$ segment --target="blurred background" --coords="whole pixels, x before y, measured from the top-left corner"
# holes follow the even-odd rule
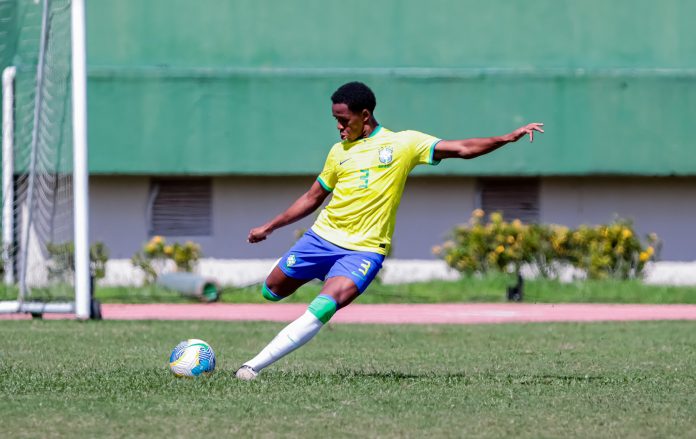
[[[473,210],[502,211],[506,219],[569,225],[608,223],[618,217],[632,220],[637,234],[657,233],[662,240],[661,259],[671,261],[696,261],[696,161],[693,131],[696,101],[696,32],[692,24],[696,2],[684,0],[580,1],[564,0],[354,1],[345,3],[305,0],[291,2],[224,0],[87,0],[88,104],[91,240],[105,243],[113,260],[127,260],[154,236],[199,243],[204,257],[229,260],[278,258],[295,240],[295,230],[310,226],[314,216],[274,233],[269,240],[257,245],[246,244],[247,232],[281,212],[313,183],[332,144],[339,140],[330,109],[330,94],[345,81],[365,81],[377,94],[376,118],[392,131],[414,129],[446,139],[502,135],[527,122],[544,122],[546,131],[530,145],[526,140],[472,161],[449,160],[436,167],[418,167],[407,184],[398,217],[392,259],[435,259],[431,251],[456,224],[466,222]],[[41,5],[31,1],[4,0],[0,2],[0,67],[23,64],[23,35],[41,20]]]

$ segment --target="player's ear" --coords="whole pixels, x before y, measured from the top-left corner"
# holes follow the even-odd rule
[[[361,115],[363,122],[366,122],[370,120],[371,116],[371,112],[367,109],[363,109],[361,113]]]

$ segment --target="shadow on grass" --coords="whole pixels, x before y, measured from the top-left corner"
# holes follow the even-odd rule
[[[383,381],[421,381],[443,380],[467,383],[480,382],[488,382],[517,385],[545,385],[610,384],[623,385],[629,383],[639,383],[646,380],[646,376],[617,376],[566,374],[522,374],[518,375],[477,372],[468,373],[464,371],[444,372],[431,371],[417,372],[409,372],[389,370],[384,371],[364,370],[338,370],[334,372],[318,372],[314,371],[306,372],[271,371],[265,372],[262,376],[274,379],[280,379],[310,381],[360,381],[365,379]]]

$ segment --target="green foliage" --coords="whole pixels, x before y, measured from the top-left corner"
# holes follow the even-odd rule
[[[555,277],[559,268],[566,264],[582,269],[590,279],[602,279],[606,278],[627,279],[640,277],[647,262],[656,259],[656,250],[659,246],[659,238],[654,234],[650,234],[647,240],[650,245],[644,246],[635,234],[631,222],[619,219],[610,224],[592,227],[583,225],[576,229],[556,225],[524,224],[518,220],[507,222],[498,211],[490,214],[486,223],[484,211],[477,209],[473,213],[469,223],[455,227],[452,233],[452,239],[439,246],[433,247],[433,253],[441,257],[452,267],[465,274],[482,273],[493,271],[506,272],[511,270],[518,271],[522,265],[529,264],[535,267],[543,277]]]
[[[48,271],[49,279],[53,281],[64,282],[71,282],[74,277],[75,266],[74,261],[74,242],[70,241],[62,243],[47,243],[47,249],[49,256]],[[96,242],[90,246],[90,267],[91,275],[97,280],[104,278],[106,265],[109,258],[109,250],[103,242]]]
[[[158,236],[154,236],[151,240],[144,244],[142,249],[131,258],[131,261],[134,266],[143,270],[146,278],[146,283],[153,283],[166,267],[167,261],[173,261],[177,271],[190,272],[194,269],[196,264],[201,256],[201,252],[200,245],[191,241],[187,241],[183,244],[176,242],[168,244],[165,238]]]

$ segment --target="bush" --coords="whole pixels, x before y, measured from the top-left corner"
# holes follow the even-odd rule
[[[630,222],[619,219],[608,225],[601,225],[593,227],[583,226],[573,230],[563,226],[554,225],[524,224],[518,220],[507,223],[499,212],[493,212],[485,222],[485,213],[478,209],[473,212],[469,223],[455,227],[449,240],[433,249],[433,253],[443,258],[447,264],[461,272],[469,274],[477,273],[519,271],[522,265],[531,265],[544,277],[557,277],[559,268],[569,264],[582,270],[592,279],[610,278],[627,279],[641,276],[646,262],[657,259],[656,250],[660,244],[658,238],[654,233],[648,236],[648,246],[644,246],[637,237]]]
[[[151,240],[144,244],[142,249],[134,255],[131,259],[132,264],[136,267],[142,269],[145,273],[147,283],[153,283],[166,267],[168,261],[173,261],[177,271],[190,272],[194,269],[196,264],[201,256],[200,246],[192,241],[187,241],[183,244],[176,242],[168,244],[164,238],[160,236],[154,236]]]
[[[47,243],[47,250],[49,257],[49,262],[47,267],[49,279],[54,280],[69,282],[74,278],[75,265],[74,264],[74,243],[71,241],[62,243]],[[90,269],[91,275],[97,280],[104,278],[105,274],[105,269],[109,256],[109,250],[103,242],[96,242],[90,246]]]

